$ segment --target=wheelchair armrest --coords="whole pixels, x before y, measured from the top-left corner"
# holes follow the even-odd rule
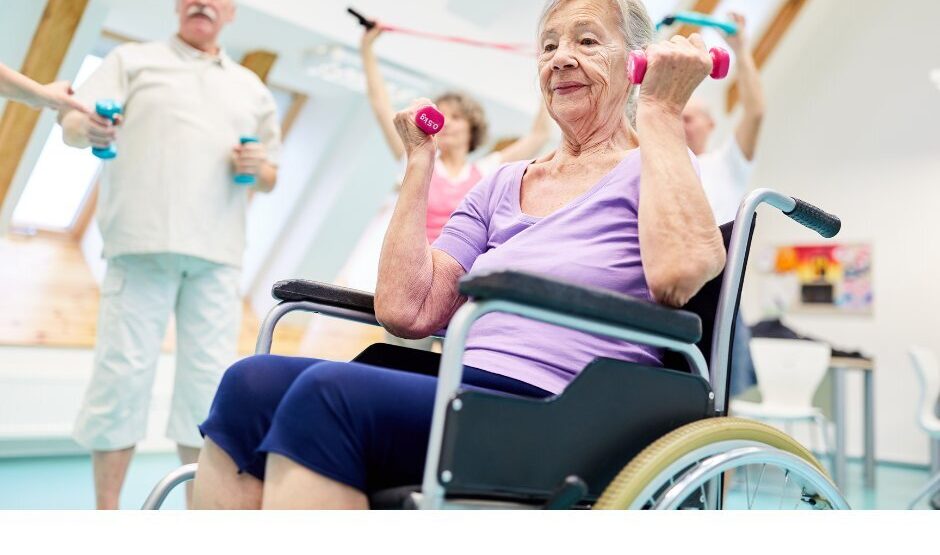
[[[307,301],[326,306],[350,310],[364,314],[374,316],[374,295],[366,292],[324,283],[300,279],[278,281],[272,288],[272,295],[279,300],[289,302]]]
[[[686,311],[667,308],[661,305],[611,291],[569,283],[529,273],[510,271],[465,276],[460,283],[460,293],[479,300],[503,300],[595,320],[669,338],[690,344],[698,342],[702,336],[702,324],[698,315]]]

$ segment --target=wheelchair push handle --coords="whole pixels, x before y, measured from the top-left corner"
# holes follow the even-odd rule
[[[784,212],[785,215],[804,226],[818,233],[825,238],[833,238],[841,231],[841,221],[839,217],[828,213],[821,209],[809,203],[794,197],[795,206],[790,212]]]

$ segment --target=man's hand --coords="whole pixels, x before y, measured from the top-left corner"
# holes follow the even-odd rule
[[[232,153],[232,161],[235,174],[259,175],[263,166],[267,160],[267,153],[264,144],[253,142],[239,145],[233,148]]]
[[[114,122],[107,118],[101,116],[94,112],[83,114],[80,129],[80,133],[85,142],[96,148],[106,149],[115,141],[117,129],[121,122],[120,116],[117,117]]]

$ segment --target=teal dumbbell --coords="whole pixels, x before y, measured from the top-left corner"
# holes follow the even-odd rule
[[[234,177],[234,182],[239,185],[246,186],[252,186],[256,184],[256,176],[253,174],[236,174]],[[239,140],[242,145],[253,143],[258,143],[260,142],[258,138],[253,136],[242,136]]]
[[[107,99],[109,100],[99,100],[96,104],[96,114],[107,119],[114,123],[118,116],[122,114],[122,105],[118,101]],[[117,149],[113,143],[106,148],[99,148],[93,147],[92,152],[95,156],[101,159],[106,160],[114,159],[117,155]]]
[[[657,31],[664,26],[670,26],[676,23],[683,23],[703,27],[711,27],[720,29],[729,35],[736,35],[739,31],[738,26],[734,23],[720,20],[708,15],[696,12],[677,12],[673,14],[665,17],[656,27]]]

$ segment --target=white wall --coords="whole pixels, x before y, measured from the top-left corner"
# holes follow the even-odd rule
[[[917,343],[940,351],[940,294],[937,289],[940,266],[940,222],[935,210],[940,203],[940,93],[928,80],[928,70],[940,66],[932,23],[940,19],[940,1],[912,0],[888,4],[874,0],[831,0],[810,2],[764,71],[769,107],[753,185],[772,188],[802,198],[842,217],[841,242],[871,242],[874,247],[874,316],[868,317],[792,315],[785,320],[801,332],[827,339],[838,345],[858,348],[876,357],[876,454],[882,459],[922,463],[928,461],[927,440],[914,421],[918,386],[904,349]],[[779,214],[766,209],[759,222],[754,248],[822,240]],[[849,383],[850,452],[860,454],[861,402],[854,380]],[[761,317],[760,274],[752,263],[743,307],[749,320]]]
[[[94,353],[89,349],[0,346],[0,457],[25,456],[82,451],[70,437],[84,392],[92,372]],[[141,451],[167,451],[173,449],[173,444],[164,437],[170,406],[173,383],[174,356],[163,352],[159,359],[149,412],[146,438],[138,445]]]

